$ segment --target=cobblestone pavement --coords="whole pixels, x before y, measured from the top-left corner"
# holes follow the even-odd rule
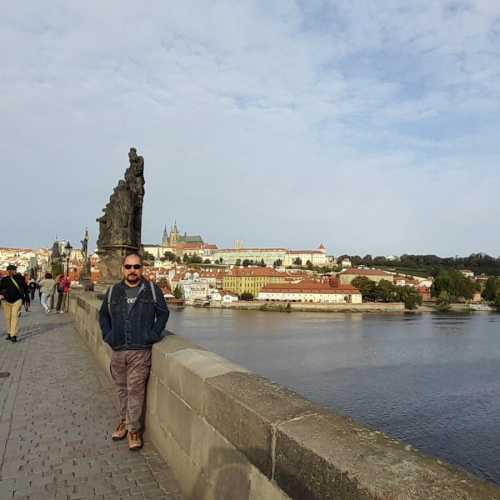
[[[148,442],[140,452],[129,452],[126,441],[116,442],[111,441],[110,432],[116,427],[118,415],[116,410],[113,388],[104,376],[100,375],[98,367],[73,328],[70,316],[55,314],[45,315],[37,302],[29,313],[23,313],[20,323],[19,341],[15,344],[4,340],[3,316],[0,320],[0,375],[0,499],[12,498],[41,500],[50,499],[181,499],[177,485],[168,466]]]

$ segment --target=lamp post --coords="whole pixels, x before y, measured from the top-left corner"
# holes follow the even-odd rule
[[[69,241],[68,241],[65,246],[64,248],[65,250],[66,262],[66,275],[69,279],[69,265],[72,248],[72,247]]]

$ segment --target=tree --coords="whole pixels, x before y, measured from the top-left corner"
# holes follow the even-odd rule
[[[248,267],[249,265],[253,264],[253,261],[248,259],[244,259],[242,264],[244,267]]]
[[[471,300],[477,288],[475,283],[463,275],[460,271],[454,270],[441,270],[436,277],[432,286],[431,291],[432,296],[440,298],[441,292],[447,292],[450,302],[460,299]]]
[[[406,286],[401,287],[397,287],[399,290],[399,300],[404,302],[406,309],[412,310],[416,309],[420,305],[421,305],[423,300],[422,297],[414,288]]]
[[[313,265],[311,261],[309,260],[307,260],[306,265],[306,267],[310,270],[312,270],[314,266]]]
[[[300,257],[296,257],[298,258],[294,259],[293,264],[298,266],[302,266],[302,259]]]
[[[182,256],[182,260],[184,263],[188,263],[189,261],[189,257],[187,253],[184,253],[183,258]]]
[[[449,310],[450,309],[451,299],[449,292],[445,291],[441,291],[439,297],[437,298],[436,305],[437,310],[441,312],[445,312]]]
[[[154,255],[146,251],[144,251],[143,254],[143,260],[150,263],[153,263],[155,259]]]
[[[178,285],[177,284],[174,290],[174,295],[175,299],[182,299],[183,295],[183,293],[181,287]]]
[[[252,293],[246,292],[245,292],[240,295],[240,299],[246,301],[252,301],[254,297]]]
[[[273,266],[274,268],[278,267],[280,267],[284,264],[283,263],[282,259],[278,259],[274,261]]]
[[[205,264],[211,264],[211,263],[210,259],[206,258],[203,262]]]
[[[173,252],[169,251],[166,251],[164,254],[164,258],[169,261],[174,261],[176,260],[176,256]]]
[[[373,302],[377,300],[378,296],[377,288],[377,284],[373,281],[363,276],[361,276],[354,279],[351,284],[361,292],[363,300],[366,301]]]
[[[235,266],[241,266],[241,260],[242,259],[238,258],[235,263]]]
[[[259,261],[259,266],[262,267],[266,267],[266,265],[264,259],[261,259],[260,263]]]
[[[494,277],[489,277],[486,282],[485,287],[482,293],[482,297],[486,300],[490,302],[495,300],[497,296],[497,293],[500,292],[498,285],[498,280]]]
[[[499,313],[500,311],[500,294],[499,292],[496,296],[494,301],[493,304],[495,308]]]

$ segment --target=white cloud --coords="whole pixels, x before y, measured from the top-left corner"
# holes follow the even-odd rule
[[[176,217],[182,226],[225,245],[242,238],[249,244],[317,245],[322,240],[335,252],[386,253],[416,251],[452,254],[483,250],[498,255],[498,210],[494,202],[500,178],[495,170],[499,152],[495,131],[499,126],[500,10],[489,2],[377,2],[351,1],[263,2],[259,1],[101,2],[96,0],[80,4],[28,2],[8,5],[0,22],[0,42],[6,50],[0,81],[0,149],[6,176],[12,177],[27,201],[19,208],[20,222],[14,226],[5,216],[0,223],[0,244],[48,244],[56,233],[77,240],[87,223],[96,230],[95,220],[126,165],[127,147],[135,144],[145,156],[147,174],[144,240],[158,240],[162,226]],[[8,206],[15,204],[12,188],[2,194]],[[488,226],[480,220],[483,212],[488,214]],[[30,217],[36,207],[36,223]]]

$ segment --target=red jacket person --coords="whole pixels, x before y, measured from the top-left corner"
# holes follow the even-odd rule
[[[169,311],[162,292],[157,285],[144,279],[141,256],[132,253],[125,258],[122,266],[123,280],[109,288],[102,303],[99,319],[104,341],[112,347],[112,353],[110,371],[117,388],[120,408],[120,421],[112,436],[112,440],[122,440],[128,435],[129,449],[136,450],[142,447],[141,433],[146,386],[151,366],[151,349],[153,344],[161,340],[165,335],[164,331],[169,315]]]

